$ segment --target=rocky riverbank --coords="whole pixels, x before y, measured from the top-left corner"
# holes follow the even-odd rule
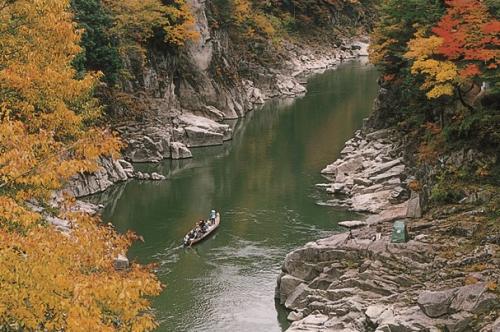
[[[406,167],[403,161],[403,146],[399,142],[396,132],[388,129],[384,129],[364,134],[360,129],[356,132],[353,138],[346,142],[345,146],[341,152],[341,157],[323,169],[322,173],[331,183],[317,185],[326,187],[326,191],[332,194],[333,198],[320,204],[346,207],[353,211],[371,213],[364,224],[374,225],[378,223],[391,221],[401,218],[421,216],[420,198],[418,194],[409,189],[409,184],[415,179],[406,173]]]
[[[231,139],[235,128],[223,120],[243,117],[248,112],[257,108],[270,98],[292,98],[302,95],[306,92],[306,80],[308,76],[334,67],[341,62],[356,59],[367,55],[367,44],[365,38],[341,41],[336,45],[327,45],[320,47],[314,47],[289,43],[285,44],[287,59],[279,68],[269,68],[259,67],[253,75],[263,78],[257,81],[242,78],[235,83],[236,87],[227,97],[220,86],[221,97],[228,102],[218,108],[208,99],[190,106],[182,102],[185,98],[200,99],[200,92],[190,89],[183,93],[174,90],[164,91],[160,94],[157,87],[167,84],[168,74],[162,73],[159,67],[145,69],[140,80],[148,83],[142,87],[143,93],[140,99],[146,108],[140,119],[132,118],[114,123],[113,127],[126,143],[126,147],[123,151],[124,160],[113,161],[108,158],[101,158],[101,168],[98,172],[90,174],[77,174],[65,190],[77,198],[104,191],[114,183],[132,178],[162,180],[158,174],[143,174],[134,171],[130,162],[158,162],[164,159],[181,159],[193,157],[190,148],[217,145]],[[209,68],[198,62],[207,56],[216,57],[213,53],[205,54],[205,49],[191,45],[189,49],[193,62],[202,75],[209,77]]]
[[[342,233],[310,243],[286,255],[276,290],[276,297],[290,312],[288,319],[293,322],[287,331],[500,331],[499,308],[500,304],[497,286],[500,282],[500,261],[498,236],[483,234],[488,208],[478,208],[477,204],[468,204],[466,198],[459,207],[439,208],[423,215],[421,194],[411,189],[415,180],[405,162],[403,140],[394,130],[385,129],[376,131],[358,131],[346,144],[339,159],[321,171],[330,183],[318,184],[333,196],[321,204],[344,207],[354,211],[369,213],[365,219],[346,221],[340,224],[352,229],[349,233]],[[404,243],[391,243],[392,223],[396,220],[403,220],[408,225],[410,242]]]
[[[286,61],[276,68],[257,67],[253,75],[259,79],[241,78],[234,82],[235,88],[229,92],[225,92],[216,82],[210,81],[214,89],[220,91],[218,98],[227,101],[223,104],[217,104],[207,98],[195,104],[182,103],[184,99],[198,100],[201,93],[194,88],[178,94],[171,90],[168,96],[155,97],[155,91],[149,90],[161,83],[160,73],[148,78],[159,82],[150,82],[150,86],[144,88],[146,97],[144,102],[148,104],[148,109],[141,121],[133,119],[116,123],[114,127],[128,144],[123,157],[132,162],[158,162],[163,159],[179,159],[191,157],[190,148],[203,146],[218,145],[232,138],[232,128],[222,121],[244,117],[246,113],[255,109],[271,98],[295,97],[302,95],[307,91],[305,85],[307,76],[333,67],[341,62],[367,55],[367,40],[361,40],[345,40],[336,45],[327,45],[320,47],[285,43]],[[212,53],[203,55],[197,53],[206,48],[190,48],[193,63],[197,64],[196,59],[216,56]],[[199,63],[197,69],[202,76],[210,77],[209,68]],[[214,47],[211,42],[205,47]]]

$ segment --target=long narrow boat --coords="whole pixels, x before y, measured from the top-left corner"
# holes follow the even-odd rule
[[[191,233],[191,231],[184,237],[183,242],[184,246],[191,246],[197,243],[198,243],[207,237],[219,227],[220,223],[220,215],[217,211],[214,221],[209,220],[207,221],[208,225],[206,232],[202,233],[199,232],[199,227],[197,226],[192,230],[198,230],[198,234],[194,239],[189,237],[189,233]]]

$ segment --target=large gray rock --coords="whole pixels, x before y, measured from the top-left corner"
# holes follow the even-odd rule
[[[337,166],[335,174],[336,174],[336,182],[343,182],[345,181],[347,177],[351,176],[357,171],[363,168],[363,158],[361,157],[356,157],[352,159],[350,159],[341,164]]]
[[[295,289],[288,297],[285,302],[285,307],[288,309],[300,309],[304,308],[305,304],[304,301],[309,293],[308,289],[307,284],[303,283],[300,283]]]
[[[192,154],[190,150],[182,143],[178,142],[172,142],[170,147],[171,149],[171,158],[174,159],[180,159],[191,158]]]
[[[496,295],[490,292],[485,282],[482,282],[461,287],[457,289],[456,294],[450,306],[451,310],[458,312],[459,311],[467,311],[476,314],[488,311],[492,309],[500,303]]]
[[[53,225],[58,230],[64,233],[67,233],[71,230],[72,226],[71,222],[67,220],[52,216],[45,216],[45,220],[49,223]]]
[[[351,199],[352,205],[352,209],[355,211],[376,213],[381,211],[385,207],[389,206],[389,200],[391,196],[391,190],[382,190],[384,191],[379,191],[371,193],[356,195]]]
[[[284,304],[289,296],[293,293],[298,286],[305,282],[301,279],[297,278],[290,275],[285,275],[280,278],[279,282],[279,286],[278,295],[281,304]]]
[[[128,140],[128,143],[124,153],[126,157],[133,162],[157,162],[164,158],[160,150],[162,150],[161,144],[157,142],[156,143],[149,137],[144,135],[144,136]]]
[[[451,312],[450,306],[454,298],[456,293],[456,289],[450,289],[442,291],[425,291],[421,293],[417,300],[418,304],[424,313],[428,316],[434,318],[442,316]]]
[[[376,305],[371,305],[366,309],[365,314],[367,318],[372,324],[377,326],[389,321],[393,321],[394,319],[394,313],[391,307],[381,304],[374,304]]]
[[[194,126],[189,126],[184,128],[187,137],[188,147],[197,147],[217,145],[222,145],[224,137],[223,134],[215,132],[202,128]]]

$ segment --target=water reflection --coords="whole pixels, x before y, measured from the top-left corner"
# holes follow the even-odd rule
[[[371,108],[371,102],[376,92],[376,73],[373,69],[357,63],[350,63],[316,77],[309,82],[307,95],[293,102],[270,103],[236,124],[234,139],[221,146],[193,150],[194,158],[189,160],[167,161],[157,165],[138,165],[144,170],[155,171],[167,176],[167,180],[159,182],[129,181],[94,199],[106,202],[103,219],[113,222],[119,230],[133,229],[144,237],[146,242],[135,245],[128,255],[143,262],[159,261],[159,277],[167,286],[167,290],[153,302],[162,326],[157,331],[281,331],[287,327],[286,311],[275,303],[273,296],[275,284],[282,260],[288,251],[311,240],[335,232],[337,221],[355,218],[353,214],[320,206],[315,204],[324,194],[313,185],[322,181],[319,172],[328,163],[335,159],[344,143],[361,124]],[[186,250],[179,246],[182,237],[198,218],[205,216],[213,206],[222,212],[221,226],[214,235],[192,249]]]

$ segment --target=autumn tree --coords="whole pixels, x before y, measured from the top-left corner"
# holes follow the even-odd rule
[[[467,107],[472,108],[463,99],[463,90],[490,78],[491,84],[498,85],[498,77],[500,61],[500,21],[496,20],[490,15],[486,6],[480,0],[448,0],[446,3],[448,7],[446,13],[432,30],[431,36],[425,36],[425,33],[419,32],[409,44],[409,50],[405,56],[413,61],[412,72],[424,74],[425,81],[421,88],[426,90],[428,98],[437,98],[441,96],[457,94],[462,103]]]
[[[378,9],[379,18],[371,35],[370,52],[370,60],[382,70],[384,75],[394,76],[405,66],[406,60],[404,55],[407,51],[407,43],[418,29],[425,29],[435,24],[441,16],[443,11],[441,0],[410,0],[406,1],[392,0],[383,0]]]
[[[116,271],[113,267],[113,259],[119,253],[124,253],[133,239],[132,235],[119,235],[110,228],[101,226],[98,220],[82,213],[72,212],[71,199],[62,200],[60,210],[53,205],[52,194],[77,172],[94,171],[99,167],[97,161],[100,155],[117,156],[121,143],[110,131],[94,126],[101,113],[100,105],[92,95],[99,75],[92,73],[83,74],[80,78],[71,63],[81,51],[79,44],[82,32],[75,29],[69,9],[69,0],[0,0],[0,328],[27,330],[110,331],[138,331],[151,330],[155,325],[146,296],[158,294],[161,286],[148,268],[135,264],[127,271]],[[67,222],[69,230],[63,234],[51,224],[54,213]]]
[[[185,42],[198,38],[198,33],[195,28],[195,21],[190,7],[185,0],[176,0],[165,2],[158,0],[71,0],[71,5],[78,26],[83,32],[81,43],[83,50],[75,59],[74,64],[79,72],[90,71],[100,71],[104,73],[104,80],[112,86],[119,83],[119,79],[127,76],[123,60],[126,56],[134,55],[142,61],[146,52],[147,43],[153,39],[162,42],[169,47],[175,48],[182,47]]]
[[[160,30],[164,31],[164,38],[165,42],[170,43],[176,46],[182,46],[186,41],[197,38],[198,34],[195,28],[195,21],[190,7],[185,0],[174,0],[168,4],[164,4],[159,0],[103,0],[104,4],[112,13],[114,24],[111,30],[120,40],[126,44],[132,42],[143,43],[154,36],[155,31]]]

